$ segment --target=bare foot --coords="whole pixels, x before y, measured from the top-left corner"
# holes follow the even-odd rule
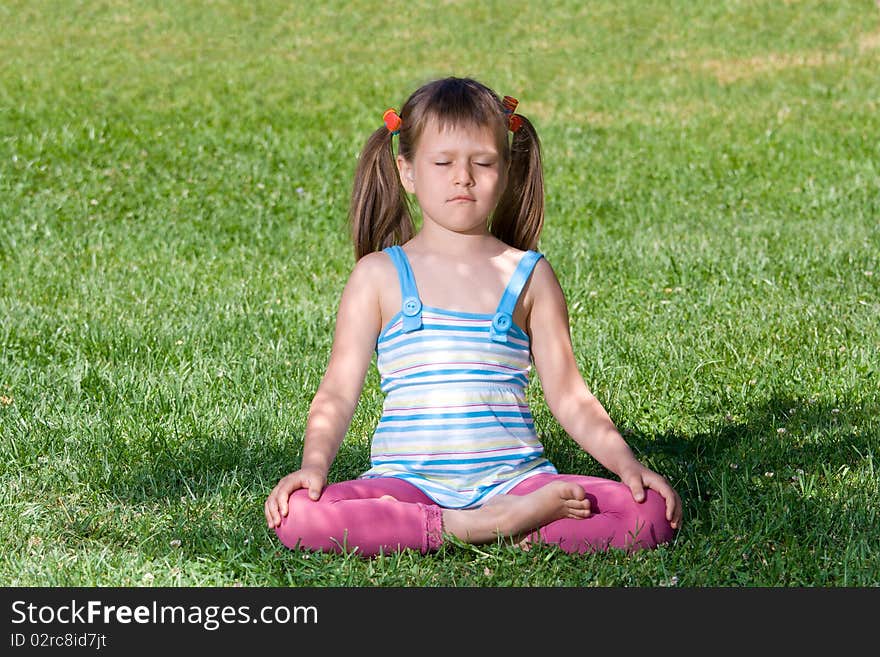
[[[443,524],[445,531],[466,542],[476,544],[493,542],[499,537],[517,537],[555,520],[566,518],[584,519],[590,516],[590,505],[581,486],[570,482],[556,480],[524,496],[500,495],[492,499],[483,507],[467,510],[443,509]]]

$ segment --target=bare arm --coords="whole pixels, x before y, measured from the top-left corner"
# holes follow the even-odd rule
[[[373,262],[365,258],[356,265],[343,291],[338,310],[333,346],[325,373],[311,404],[306,428],[302,467],[316,467],[328,471],[347,431],[362,391],[365,378],[380,329],[381,320],[377,293],[370,272]]]
[[[638,461],[598,399],[593,395],[584,381],[577,366],[570,335],[568,311],[564,295],[553,270],[545,260],[540,260],[529,284],[528,297],[530,304],[527,323],[532,342],[532,353],[548,407],[566,432],[587,452],[630,487],[637,502],[644,500],[644,487],[656,489],[667,501],[667,518],[675,528],[680,523],[681,503],[677,494],[663,477],[650,470]]]
[[[311,499],[318,499],[325,484],[329,470],[348,429],[362,391],[365,378],[380,329],[381,318],[375,272],[378,263],[375,257],[367,256],[357,263],[343,291],[338,310],[333,344],[327,368],[311,404],[305,432],[303,455],[300,468],[281,479],[265,502],[265,513],[269,527],[277,527],[288,511],[288,498],[292,492],[300,488],[308,488]]]

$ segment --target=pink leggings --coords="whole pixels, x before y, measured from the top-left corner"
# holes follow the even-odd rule
[[[282,543],[289,548],[342,552],[357,549],[358,554],[365,557],[412,548],[424,553],[438,549],[443,541],[442,508],[414,486],[401,479],[387,477],[353,480],[327,485],[318,501],[310,500],[306,489],[297,490],[289,497],[289,511],[275,531]],[[584,519],[559,519],[539,528],[530,538],[559,546],[565,552],[578,553],[607,550],[610,546],[630,551],[655,547],[672,539],[674,531],[665,517],[665,501],[654,490],[646,490],[646,499],[641,503],[635,502],[629,488],[622,483],[595,477],[561,474],[539,474],[525,480],[510,490],[510,495],[525,495],[552,481],[563,480],[576,483],[583,488],[591,505],[591,517]]]

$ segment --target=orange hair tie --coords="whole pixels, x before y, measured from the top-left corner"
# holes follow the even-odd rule
[[[509,96],[504,96],[502,103],[505,114],[509,115],[508,122],[509,131],[516,132],[522,125],[522,117],[514,113],[518,105],[518,101],[516,98]]]
[[[391,133],[393,136],[399,134],[402,123],[401,118],[395,109],[391,108],[385,111],[383,115],[383,121],[385,126]]]

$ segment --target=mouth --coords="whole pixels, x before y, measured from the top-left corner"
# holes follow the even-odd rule
[[[449,202],[475,202],[476,199],[472,197],[463,195],[459,195],[449,199]]]

